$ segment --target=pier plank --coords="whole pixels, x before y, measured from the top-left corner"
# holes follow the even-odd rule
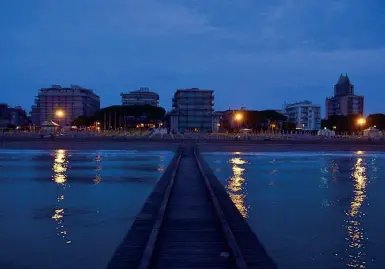
[[[256,236],[230,199],[225,190],[202,157],[191,145],[185,145],[179,149],[176,155],[148,198],[131,228],[109,263],[108,269],[138,268],[143,269],[204,268],[218,269],[228,268],[247,269],[245,268],[276,269],[275,265]]]

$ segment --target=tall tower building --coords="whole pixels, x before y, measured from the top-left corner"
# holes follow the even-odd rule
[[[334,89],[334,97],[326,98],[326,102],[325,104],[326,108],[325,110],[326,114],[325,116],[327,120],[330,116],[337,115],[345,115],[343,116],[352,115],[363,115],[364,105],[364,97],[362,96],[355,95],[354,90],[354,86],[351,82],[347,74],[343,75],[341,74],[339,79],[337,83],[335,84]]]

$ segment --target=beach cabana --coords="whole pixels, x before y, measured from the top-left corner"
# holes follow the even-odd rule
[[[44,132],[54,133],[55,132],[59,130],[60,128],[59,124],[56,123],[52,121],[46,121],[44,122],[43,122],[41,130]]]
[[[331,130],[327,129],[322,129],[318,131],[317,134],[318,136],[329,137],[333,137],[335,136],[335,132]]]
[[[382,132],[376,128],[374,127],[370,127],[368,128],[363,131],[363,135],[366,137],[378,137],[382,136]]]

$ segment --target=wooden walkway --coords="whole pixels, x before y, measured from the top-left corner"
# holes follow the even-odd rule
[[[209,268],[213,269],[228,268],[247,269],[245,268],[276,269],[275,264],[269,257],[255,235],[234,205],[221,184],[216,178],[202,157],[190,145],[180,148],[164,174],[147,200],[128,233],[110,261],[107,269],[134,268],[146,269],[155,268],[169,269],[178,268]]]

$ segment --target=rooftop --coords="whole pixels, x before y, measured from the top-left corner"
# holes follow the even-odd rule
[[[347,72],[344,76],[341,72],[341,74],[338,81],[337,81],[336,85],[352,85],[352,84],[347,74]]]
[[[212,93],[215,91],[211,90],[204,89],[194,88],[188,88],[186,89],[178,89],[177,88],[176,93],[181,92],[207,92]]]

